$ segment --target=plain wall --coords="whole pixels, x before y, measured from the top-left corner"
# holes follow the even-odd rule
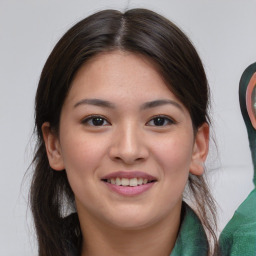
[[[205,66],[212,92],[212,106],[213,128],[217,143],[218,153],[213,145],[208,161],[208,168],[212,189],[218,203],[220,232],[238,206],[246,197],[253,187],[252,180],[253,171],[246,130],[240,112],[238,96],[238,85],[242,73],[247,66],[256,61],[256,0],[159,0],[140,0],[134,1],[112,0],[78,0],[74,1],[62,0],[55,1],[43,0],[32,1],[20,0],[0,0],[0,156],[0,168],[1,172],[0,185],[1,208],[0,217],[0,255],[13,256],[19,255],[24,256],[36,255],[36,243],[29,210],[27,210],[27,196],[30,178],[22,179],[32,159],[33,147],[33,111],[34,97],[41,70],[52,48],[65,31],[81,19],[96,11],[108,8],[123,10],[127,8],[140,7],[152,9],[172,20],[189,36],[197,49]]]

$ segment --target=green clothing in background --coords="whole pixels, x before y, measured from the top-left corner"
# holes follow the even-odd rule
[[[254,189],[243,203],[239,207],[236,211],[233,217],[227,225],[223,231],[220,237],[221,256],[256,256],[256,189]]]
[[[221,256],[256,256],[256,189],[254,189],[236,211],[234,215],[222,232],[219,240],[220,246]],[[240,105],[245,124],[248,132],[249,144],[251,152],[254,169],[254,179],[253,177],[254,186],[256,186],[256,130],[252,125],[247,111],[246,102],[246,93],[247,89],[252,77],[256,71],[256,62],[247,68],[244,72],[242,76],[240,81],[239,94]],[[254,93],[252,99],[252,105],[254,109],[254,113],[256,116],[256,94]],[[256,85],[250,84],[255,87]]]

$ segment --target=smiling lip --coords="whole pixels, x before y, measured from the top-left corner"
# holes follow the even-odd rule
[[[150,175],[143,172],[135,171],[118,171],[120,172],[115,172],[107,175],[105,176],[101,179],[106,185],[109,189],[121,195],[126,196],[134,196],[139,195],[145,192],[151,188],[155,183],[157,181],[156,177]],[[147,180],[147,183],[144,183],[139,185],[133,186],[125,185],[118,185],[110,183],[109,180],[113,179],[117,179],[115,178],[124,179],[135,179],[133,178]]]

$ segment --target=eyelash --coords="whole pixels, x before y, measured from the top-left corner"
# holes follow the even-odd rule
[[[89,126],[94,126],[98,127],[97,126],[101,127],[102,126],[111,125],[109,121],[104,117],[99,115],[91,115],[89,116],[84,119],[83,119],[81,123]],[[100,125],[96,125],[92,123],[92,122],[97,119],[100,119],[105,123],[107,124]]]
[[[167,116],[163,115],[158,115],[153,117],[145,124],[148,126],[153,126],[160,127],[170,125],[176,124],[176,121],[175,121],[171,118]],[[150,125],[150,122],[153,122],[157,120],[158,118],[162,119],[163,122],[164,120],[164,124],[162,125],[158,125],[154,124]]]
[[[162,127],[164,126],[176,124],[176,121],[175,121],[169,117],[164,115],[159,115],[152,117],[146,124],[146,126],[151,126]],[[111,124],[104,116],[96,115],[91,115],[83,119],[81,123],[90,126],[97,126],[101,127],[102,126],[111,125]],[[160,119],[160,125],[155,124],[157,123],[151,124],[149,123],[154,122],[158,119]],[[97,125],[92,121],[97,121],[98,118],[100,122],[99,125]],[[163,124],[162,122],[163,120]],[[101,123],[102,122],[104,123]]]

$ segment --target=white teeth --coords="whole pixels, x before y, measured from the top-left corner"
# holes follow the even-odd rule
[[[137,182],[138,185],[142,185],[143,183],[143,178],[139,178]]]
[[[148,181],[148,179],[143,179],[143,184],[146,184]]]
[[[148,183],[148,179],[138,178],[130,178],[132,179],[124,178],[110,178],[112,179],[107,179],[107,182],[113,184],[120,186],[132,186],[132,187],[141,185],[146,184]]]
[[[125,178],[122,178],[121,181],[121,185],[124,186],[129,186],[130,182],[129,183],[129,179]]]
[[[129,185],[132,186],[137,186],[137,178],[134,178],[130,179]]]
[[[116,178],[116,185],[120,185],[118,186],[122,185],[121,179],[120,178]]]

